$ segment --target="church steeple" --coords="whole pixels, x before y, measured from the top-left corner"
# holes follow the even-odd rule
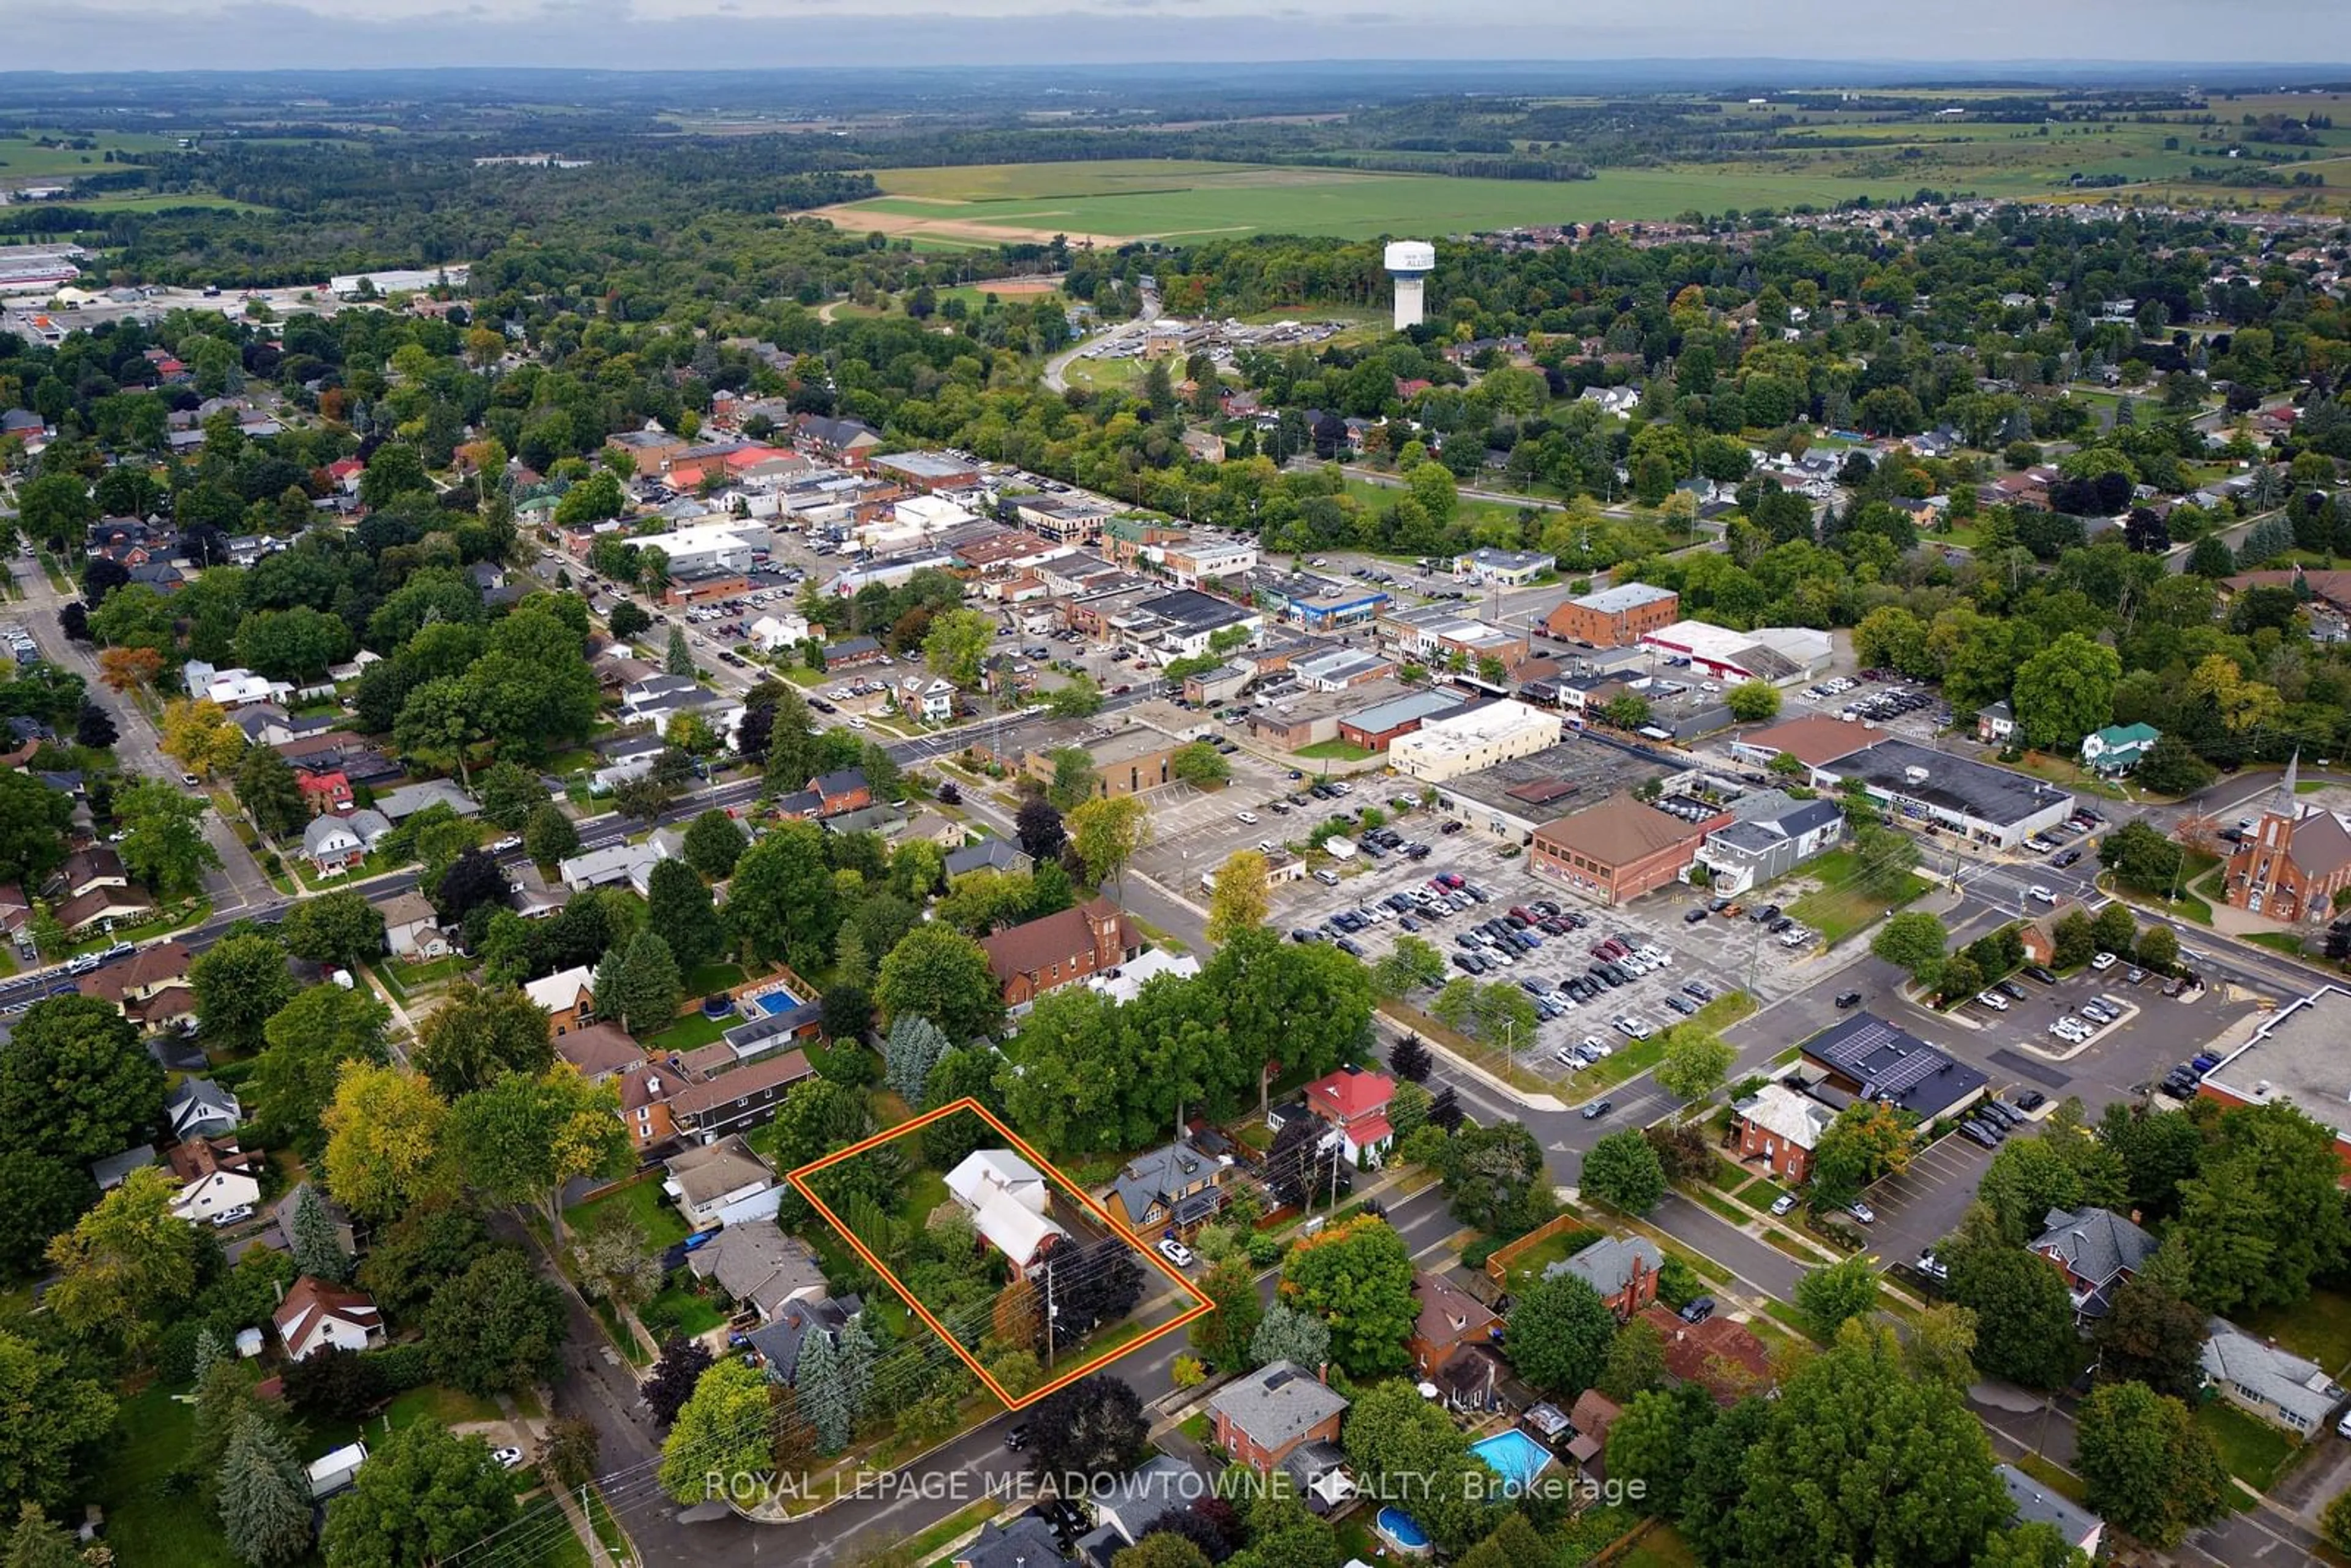
[[[2271,812],[2290,824],[2298,818],[2298,747],[2292,755],[2271,808]]]

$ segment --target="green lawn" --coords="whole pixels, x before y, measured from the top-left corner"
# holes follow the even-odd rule
[[[2294,1353],[2306,1357],[2337,1376],[2351,1367],[2351,1298],[2330,1289],[2314,1289],[2306,1300],[2294,1307],[2240,1313],[2240,1324],[2250,1333],[2272,1339]]]
[[[727,1321],[726,1313],[709,1299],[689,1291],[672,1286],[654,1295],[638,1314],[658,1339],[666,1339],[667,1333],[656,1324],[666,1324],[689,1338],[719,1327]]]
[[[1613,1054],[1597,1063],[1577,1072],[1568,1087],[1577,1102],[1587,1100],[1602,1091],[1614,1087],[1655,1067],[1662,1058],[1666,1040],[1662,1030],[1648,1040],[1624,1043]]]
[[[468,1423],[499,1420],[503,1414],[494,1400],[436,1385],[430,1385],[396,1396],[385,1408],[384,1416],[393,1429],[402,1428],[426,1418],[449,1427]]]
[[[928,1216],[949,1198],[944,1175],[924,1167],[913,1173],[897,1210],[898,1218],[915,1232],[922,1229]]]
[[[1743,991],[1734,991],[1716,998],[1704,1005],[1687,1021],[1689,1026],[1717,1034],[1758,1011],[1758,1004],[1752,996]]]
[[[1831,946],[1872,922],[1921,896],[1930,884],[1916,873],[1906,873],[1904,883],[1895,897],[1882,897],[1857,885],[1858,860],[1854,851],[1843,850],[1824,854],[1813,862],[1804,874],[1820,885],[1785,906],[1785,912],[1817,933]]]
[[[728,991],[744,982],[746,975],[739,966],[715,961],[696,967],[683,977],[683,994],[690,999]]]
[[[1573,1255],[1596,1239],[1596,1231],[1572,1228],[1541,1240],[1510,1264],[1508,1272],[1511,1288],[1520,1289],[1541,1278],[1543,1269]]]
[[[684,1239],[689,1233],[688,1223],[676,1208],[665,1200],[657,1176],[645,1176],[566,1211],[566,1223],[574,1231],[587,1228],[601,1214],[615,1209],[632,1215],[646,1235],[650,1249],[658,1251]]]
[[[683,1053],[717,1040],[735,1019],[730,1018],[713,1019],[696,1012],[683,1017],[669,1028],[651,1036],[643,1042],[648,1056],[658,1056],[674,1052]]]
[[[2259,1491],[2267,1491],[2296,1449],[2285,1435],[2217,1396],[2195,1409],[2195,1418],[2212,1439],[2230,1472]]]
[[[174,1490],[167,1479],[184,1457],[193,1434],[194,1409],[159,1387],[120,1400],[117,1434],[106,1451],[106,1462],[96,1469],[92,1497],[106,1513],[105,1540],[121,1568],[241,1568],[221,1534],[214,1511]]]
[[[2259,932],[2248,934],[2245,938],[2248,942],[2274,950],[2290,957],[2299,958],[2305,956],[2304,941],[2301,936],[2283,932]]]
[[[1672,1527],[1662,1525],[1650,1531],[1623,1556],[1615,1560],[1619,1568],[1698,1568],[1698,1560],[1688,1544]]]
[[[1337,737],[1298,749],[1293,755],[1301,758],[1349,762],[1368,759],[1377,754],[1374,751]]]
[[[2019,1468],[2057,1493],[2077,1503],[2085,1502],[2087,1490],[2081,1479],[2043,1456],[2028,1453],[2016,1461]]]

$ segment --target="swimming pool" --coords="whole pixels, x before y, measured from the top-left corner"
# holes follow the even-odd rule
[[[1553,1456],[1537,1441],[1522,1431],[1512,1429],[1494,1435],[1471,1445],[1471,1451],[1505,1481],[1509,1490],[1514,1491],[1529,1487],[1552,1461]]]
[[[801,1005],[799,999],[788,989],[777,987],[743,998],[744,1002],[761,1015],[772,1016],[788,1011]]]
[[[1408,1515],[1393,1506],[1381,1508],[1375,1519],[1375,1527],[1378,1532],[1400,1552],[1417,1553],[1426,1552],[1429,1545],[1429,1539],[1423,1529]]]

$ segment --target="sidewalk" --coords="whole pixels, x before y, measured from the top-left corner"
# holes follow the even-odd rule
[[[1415,1035],[1432,1052],[1455,1071],[1473,1080],[1500,1097],[1537,1112],[1562,1113],[1570,1107],[1555,1095],[1522,1091],[1472,1061],[1459,1055],[1440,1040],[1390,1016],[1383,1008],[1374,1007],[1374,1024],[1387,1030],[1391,1039],[1399,1039],[1407,1032]]]

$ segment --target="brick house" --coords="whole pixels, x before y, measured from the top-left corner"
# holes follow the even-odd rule
[[[2086,1322],[2105,1316],[2115,1293],[2142,1269],[2158,1246],[2156,1239],[2129,1220],[2100,1207],[2085,1206],[2076,1210],[2051,1209],[2044,1218],[2043,1233],[2030,1243],[2030,1249],[2053,1262],[2064,1275],[2079,1321]]]
[[[1664,1305],[1650,1305],[1640,1315],[1656,1328],[1662,1339],[1667,1372],[1679,1381],[1698,1383],[1725,1407],[1769,1386],[1773,1379],[1769,1352],[1759,1337],[1743,1324],[1719,1315],[1691,1325]]]
[[[1423,1270],[1416,1275],[1412,1291],[1419,1308],[1407,1343],[1417,1380],[1436,1384],[1454,1408],[1489,1408],[1492,1403],[1499,1370],[1487,1349],[1501,1320],[1481,1301],[1438,1274]]]
[[[593,972],[584,964],[527,983],[523,988],[530,1000],[549,1014],[550,1030],[558,1037],[593,1019]]]
[[[1133,959],[1143,950],[1140,936],[1123,913],[1107,900],[1098,898],[1079,908],[1062,911],[994,934],[981,943],[1002,990],[1002,998],[1007,1007],[1022,1008],[1045,992],[1070,985]]]
[[[1543,1271],[1546,1280],[1568,1273],[1589,1283],[1622,1322],[1655,1301],[1657,1272],[1664,1260],[1660,1249],[1645,1237],[1607,1237],[1590,1245],[1572,1257],[1548,1265]]]
[[[705,1144],[772,1121],[788,1090],[814,1072],[802,1051],[792,1050],[681,1087],[667,1102],[668,1112],[680,1134]]]
[[[344,812],[351,809],[354,803],[352,787],[347,775],[340,770],[316,773],[298,773],[297,782],[307,808],[313,818]]]
[[[1813,1154],[1836,1114],[1835,1109],[1781,1083],[1769,1083],[1734,1106],[1738,1154],[1740,1161],[1760,1160],[1767,1173],[1789,1184],[1801,1184],[1809,1179]]]
[[[151,1027],[168,1019],[194,1012],[194,995],[188,982],[192,956],[185,945],[174,940],[154,943],[83,977],[76,986],[81,994],[109,1002],[135,1024]]]
[[[1337,1440],[1349,1402],[1294,1361],[1275,1361],[1227,1385],[1209,1403],[1212,1430],[1217,1443],[1238,1462],[1265,1476],[1304,1442]]]

